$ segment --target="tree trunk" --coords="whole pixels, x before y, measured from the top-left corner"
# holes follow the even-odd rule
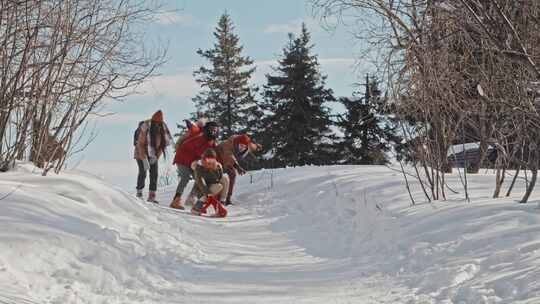
[[[488,145],[485,139],[481,139],[481,141],[479,147],[479,152],[478,159],[476,163],[472,164],[470,173],[478,173],[486,157]]]
[[[509,197],[512,191],[516,181],[519,175],[521,168],[521,166],[519,166],[513,178],[508,190],[506,194],[506,197]]]
[[[527,203],[532,192],[535,186],[536,181],[538,172],[538,170],[539,169],[535,168],[532,170],[532,174],[531,181],[528,186],[525,194],[520,203]]]
[[[230,91],[228,91],[227,94],[227,123],[228,131],[227,138],[228,138],[233,135],[232,128],[232,108],[231,110],[232,97]]]
[[[535,151],[532,153],[530,153],[532,159],[530,159],[531,169],[532,173],[531,180],[527,187],[526,192],[520,203],[527,203],[529,199],[530,195],[531,195],[536,183],[538,171],[538,153],[539,152]]]
[[[504,181],[506,171],[505,168],[501,169],[502,168],[498,167],[496,173],[496,181],[495,190],[493,196],[493,198],[499,198],[502,185]]]

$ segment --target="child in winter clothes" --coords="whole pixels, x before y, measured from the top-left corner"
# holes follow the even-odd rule
[[[165,149],[172,141],[172,137],[168,128],[163,119],[163,112],[160,110],[153,114],[151,119],[143,122],[139,127],[134,149],[134,156],[138,165],[137,192],[137,197],[142,198],[142,192],[145,186],[146,172],[150,171],[150,180],[148,201],[157,203],[156,198],[158,171],[158,159],[165,154]]]
[[[179,178],[178,187],[177,185],[176,193],[170,206],[171,208],[184,209],[184,208],[181,202],[181,196],[193,173],[191,166],[193,162],[200,158],[205,150],[216,146],[215,142],[219,134],[219,129],[217,123],[211,121],[204,124],[201,130],[197,124],[190,126],[194,129],[190,129],[190,134],[179,143],[176,148],[176,153],[174,162],[177,166],[177,170]]]
[[[262,150],[261,145],[252,142],[249,136],[245,134],[241,134],[239,135],[233,135],[227,140],[218,145],[216,149],[218,156],[218,161],[223,165],[224,171],[228,175],[230,182],[227,197],[225,201],[225,205],[231,204],[231,198],[237,174],[242,175],[247,172],[239,165],[238,160],[245,158],[249,153]]]
[[[223,174],[223,167],[217,160],[217,155],[215,149],[207,149],[204,153],[202,159],[191,163],[195,178],[195,194],[200,198],[192,208],[192,212],[199,215],[204,204],[209,198],[209,196],[215,196],[222,204],[227,197],[229,186],[229,180],[227,176]]]

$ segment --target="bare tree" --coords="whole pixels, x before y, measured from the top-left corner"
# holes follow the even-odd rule
[[[495,148],[498,158],[495,164],[496,173],[494,195],[498,198],[507,168],[521,167],[532,171],[532,179],[521,202],[526,202],[535,186],[540,158],[537,151],[539,136],[538,91],[535,87],[540,77],[540,70],[537,63],[540,53],[540,23],[538,18],[540,7],[539,1],[483,0],[434,1],[422,0],[311,0],[316,11],[323,19],[332,16],[348,16],[358,16],[355,23],[356,37],[363,40],[366,46],[365,54],[377,54],[376,59],[383,77],[387,82],[397,113],[404,123],[411,127],[405,134],[409,138],[415,173],[421,185],[428,184],[430,191],[429,196],[433,199],[445,198],[445,173],[448,169],[447,150],[453,144],[474,141],[479,143],[479,159],[468,170],[476,173],[485,162],[491,146]],[[464,186],[467,194],[466,180]]]
[[[58,172],[62,167],[80,129],[90,115],[98,111],[105,100],[125,97],[135,87],[154,74],[156,68],[163,63],[166,50],[160,47],[147,49],[144,42],[144,23],[152,20],[161,7],[158,2],[134,0],[80,0],[14,1],[0,0],[0,162],[7,162],[17,159],[29,159],[44,169],[45,175],[51,168]]]

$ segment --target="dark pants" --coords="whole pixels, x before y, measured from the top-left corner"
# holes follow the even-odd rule
[[[233,168],[229,168],[231,169],[227,169],[226,172],[229,177],[229,189],[227,197],[226,201],[227,200],[229,203],[231,200],[231,198],[233,191],[235,183],[236,175],[236,170]]]
[[[136,190],[140,190],[144,189],[145,185],[146,176],[146,172],[144,169],[143,161],[141,160],[137,160],[138,170],[137,185]],[[149,190],[152,191],[156,191],[157,189],[158,168],[158,164],[157,162],[154,164],[150,164],[150,181]]]

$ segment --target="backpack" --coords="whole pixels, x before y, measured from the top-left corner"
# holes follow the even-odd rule
[[[177,150],[184,142],[185,142],[189,139],[196,137],[201,134],[201,128],[198,124],[190,122],[189,120],[185,120],[186,124],[186,129],[187,129],[185,133],[179,135],[178,139],[175,146]]]
[[[136,129],[134,133],[134,140],[133,142],[135,147],[137,144],[137,143],[141,129],[141,127],[144,123],[146,121],[140,121],[137,128]]]

